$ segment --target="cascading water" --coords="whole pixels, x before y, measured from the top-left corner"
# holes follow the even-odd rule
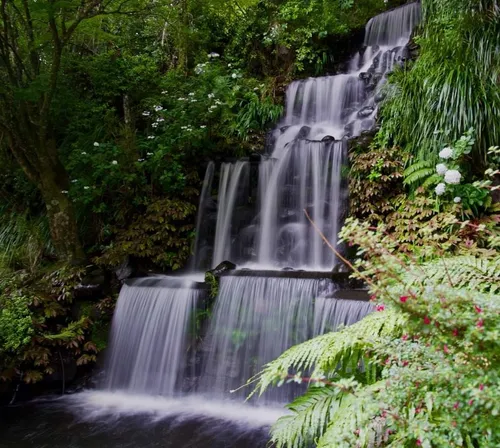
[[[220,289],[209,331],[206,338],[204,367],[199,386],[199,392],[218,398],[228,397],[228,391],[237,389],[260,370],[266,363],[276,358],[287,349],[316,335],[335,330],[338,326],[351,324],[362,318],[372,310],[370,304],[362,301],[352,301],[322,298],[327,294],[331,296],[335,290],[335,286],[330,279],[312,279],[239,276],[221,277]],[[259,399],[259,403],[284,403],[292,398],[296,390],[285,387],[269,391]],[[233,396],[244,400],[249,391],[245,389],[233,392]]]
[[[173,397],[187,388],[181,387],[181,378],[194,374],[189,382],[190,397],[170,398],[169,406],[149,401],[147,406],[176,413],[183,412],[231,418],[250,417],[260,424],[272,421],[277,415],[249,409],[228,408],[217,401],[231,396],[241,402],[250,390],[228,393],[240,387],[265,364],[293,345],[320,334],[353,324],[372,310],[368,302],[336,299],[336,286],[329,276],[336,259],[306,218],[305,209],[333,246],[345,212],[346,182],[342,175],[346,154],[346,139],[372,127],[386,74],[404,58],[406,44],[414,27],[420,19],[420,5],[413,3],[377,16],[367,24],[364,50],[351,59],[348,74],[297,81],[288,87],[285,118],[273,133],[274,147],[270,154],[262,158],[257,168],[247,160],[223,164],[219,176],[218,212],[213,232],[208,231],[208,217],[216,210],[211,191],[215,176],[213,163],[208,166],[201,196],[193,266],[199,267],[209,259],[213,266],[226,259],[245,265],[246,271],[222,277],[207,334],[196,357],[198,369],[187,369],[191,356],[191,324],[197,304],[206,294],[189,278],[156,278],[139,280],[123,287],[114,318],[105,385],[106,390]],[[269,392],[260,403],[281,404],[290,399],[290,389],[284,388]],[[258,171],[257,195],[252,193],[251,174]],[[265,276],[249,270],[251,266],[274,271]],[[206,252],[208,235],[215,239],[212,254]],[[309,273],[297,272],[304,269],[323,271],[313,278]],[[115,408],[122,398],[111,398],[106,398]],[[138,399],[130,404],[136,408],[143,402]],[[280,273],[275,270],[285,267],[291,272]],[[242,210],[250,203],[252,212]]]
[[[110,354],[107,365],[106,388],[112,390],[121,390],[136,393],[144,393],[156,395],[173,395],[178,388],[180,379],[184,373],[186,362],[186,352],[188,348],[191,318],[197,302],[203,292],[188,280],[163,277],[135,280],[132,284],[123,286],[114,315],[110,344]]]
[[[381,88],[385,82],[387,74],[404,61],[407,52],[406,47],[412,31],[420,19],[420,4],[412,3],[374,17],[367,23],[364,49],[353,57],[348,74],[308,79],[294,82],[288,87],[285,118],[273,133],[275,143],[271,154],[262,160],[259,170],[259,210],[251,225],[241,230],[231,228],[233,203],[227,198],[225,188],[219,194],[219,220],[229,224],[223,228],[219,226],[214,246],[214,266],[223,259],[220,254],[233,255],[232,261],[242,264],[265,266],[271,269],[290,267],[298,269],[331,270],[336,258],[325,246],[304,216],[306,209],[330,242],[335,246],[345,207],[342,188],[341,171],[346,158],[346,139],[373,128],[379,102],[385,97]],[[229,174],[233,191],[238,191],[239,172],[235,164],[233,175]],[[231,254],[230,246],[248,245],[246,249]],[[228,167],[224,165],[222,178],[228,174]]]

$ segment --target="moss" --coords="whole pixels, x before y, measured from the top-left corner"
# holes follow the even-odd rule
[[[210,287],[209,297],[214,300],[218,294],[219,286],[219,282],[218,278],[214,276],[211,272],[206,272],[205,277],[205,281]]]

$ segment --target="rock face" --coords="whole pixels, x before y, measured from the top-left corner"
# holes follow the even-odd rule
[[[370,116],[375,110],[376,109],[372,106],[366,106],[358,112],[358,117],[361,118],[366,118]]]
[[[221,262],[217,267],[209,271],[208,272],[212,274],[214,277],[218,277],[224,272],[236,269],[236,265],[230,261],[225,261]]]

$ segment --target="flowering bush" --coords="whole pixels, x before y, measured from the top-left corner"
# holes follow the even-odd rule
[[[496,429],[500,406],[500,344],[498,336],[500,329],[500,260],[498,235],[488,235],[489,255],[478,258],[471,256],[445,258],[423,263],[394,251],[397,244],[382,228],[375,230],[352,219],[340,234],[343,238],[359,247],[354,275],[370,285],[375,312],[352,327],[314,339],[291,349],[265,367],[258,380],[258,391],[262,392],[271,385],[291,381],[310,383],[309,391],[289,406],[291,413],[278,421],[271,432],[277,447],[299,448],[313,442],[319,447],[471,447],[488,448],[500,444],[500,434]]]

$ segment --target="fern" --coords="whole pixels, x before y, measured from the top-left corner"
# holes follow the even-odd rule
[[[404,178],[404,183],[409,186],[414,187],[418,186],[425,180],[434,174],[435,174],[435,169],[433,161],[422,160],[415,163],[411,165],[403,172]]]
[[[263,394],[270,386],[283,383],[291,371],[312,371],[311,378],[320,378],[327,372],[336,372],[337,375],[352,376],[360,375],[358,367],[365,358],[366,351],[385,338],[396,336],[401,333],[407,320],[405,315],[397,311],[389,310],[384,313],[373,313],[353,325],[336,332],[323,335],[291,348],[285,352],[278,358],[265,366],[262,372],[257,375],[252,381],[257,381],[257,385],[253,393]],[[368,368],[365,376],[370,373]]]
[[[409,271],[406,277],[409,286],[422,283],[430,285],[449,284],[456,288],[466,288],[485,293],[489,292],[494,294],[500,291],[500,257],[488,258],[485,257],[479,258],[469,255],[464,255],[432,261],[423,265],[422,268],[426,275],[422,279],[422,272]]]

